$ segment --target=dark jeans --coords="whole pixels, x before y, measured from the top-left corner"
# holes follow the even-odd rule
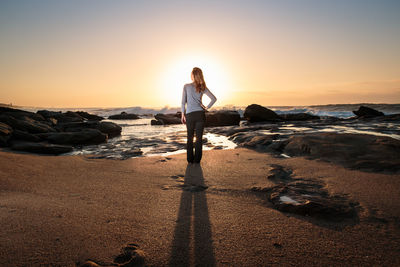
[[[202,138],[205,122],[206,117],[204,111],[194,111],[196,112],[191,112],[186,115],[187,138],[187,162],[200,162],[202,155]],[[196,133],[195,154],[193,154],[193,142],[194,132]]]

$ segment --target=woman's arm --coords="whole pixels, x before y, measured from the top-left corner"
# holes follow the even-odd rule
[[[211,108],[216,101],[217,99],[211,92],[207,87],[204,92],[211,100],[209,104],[208,104],[206,108],[209,109]]]
[[[184,125],[186,123],[185,112],[185,107],[187,100],[187,98],[186,89],[184,85],[182,94],[181,109],[181,121]]]

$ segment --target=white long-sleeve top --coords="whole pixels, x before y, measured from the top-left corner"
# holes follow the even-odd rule
[[[198,93],[196,91],[194,83],[188,83],[184,85],[182,95],[182,101],[181,110],[183,114],[187,114],[196,111],[200,111],[204,110],[201,105],[202,103],[202,98],[203,94],[205,94],[209,97],[211,101],[210,102],[207,106],[207,109],[211,108],[216,101],[217,99],[211,92],[207,87],[203,92]],[[185,107],[186,103],[187,105],[186,110]]]

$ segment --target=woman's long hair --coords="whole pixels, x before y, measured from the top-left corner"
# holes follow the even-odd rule
[[[201,93],[199,92],[204,92],[204,91],[207,87],[205,82],[204,79],[203,74],[201,69],[197,67],[194,67],[192,71],[193,76],[194,78],[194,82],[196,90],[196,92]]]

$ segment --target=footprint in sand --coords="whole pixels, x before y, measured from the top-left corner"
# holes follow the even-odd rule
[[[92,260],[86,260],[83,264],[77,263],[76,264],[77,267],[97,267],[108,266],[131,267],[145,267],[145,255],[144,251],[140,249],[138,245],[133,243],[131,243],[121,249],[121,254],[114,257],[113,263],[96,262]]]

